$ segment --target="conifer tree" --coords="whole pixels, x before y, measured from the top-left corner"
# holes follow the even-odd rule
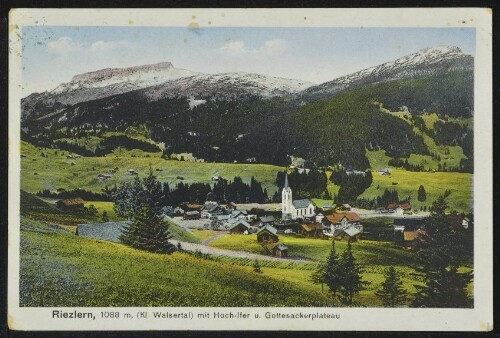
[[[144,250],[155,253],[160,253],[169,254],[175,251],[175,246],[168,241],[172,238],[172,236],[169,231],[169,224],[160,217],[159,216],[152,207],[146,205],[133,214],[133,219],[130,224],[123,226],[123,230],[119,238],[122,243],[137,249]]]
[[[326,282],[326,266],[328,266],[324,263],[319,263],[316,269],[311,276],[311,281],[315,284],[321,284],[322,294],[323,292],[323,287]]]
[[[426,192],[424,187],[422,186],[424,185],[420,185],[418,191],[418,195],[417,200],[421,202],[424,202],[426,199]]]
[[[330,253],[327,259],[324,274],[324,278],[325,282],[328,286],[330,291],[333,295],[334,299],[336,297],[337,293],[340,289],[341,285],[341,279],[339,267],[339,257],[336,252],[335,245],[335,241],[336,240],[332,239],[332,245]]]
[[[384,306],[393,307],[403,303],[408,297],[408,292],[404,287],[399,275],[396,271],[393,266],[386,270],[385,275],[385,281],[381,284],[381,288],[375,292],[375,295],[381,299],[384,305]]]
[[[447,205],[444,196],[440,196],[432,205],[431,209],[431,216],[426,224],[426,235],[421,235],[417,247],[418,251],[417,256],[417,270],[423,277],[425,284],[424,286],[416,285],[417,293],[412,305],[415,307],[466,307],[470,306],[466,288],[472,277],[471,273],[458,273],[458,267],[463,263],[465,250],[461,237],[453,232],[445,217],[445,212]]]
[[[356,264],[355,259],[352,253],[352,245],[350,240],[347,247],[342,256],[340,260],[339,268],[340,284],[340,299],[342,303],[348,305],[352,305],[354,296],[360,292],[368,282],[362,281],[362,270],[360,266]]]

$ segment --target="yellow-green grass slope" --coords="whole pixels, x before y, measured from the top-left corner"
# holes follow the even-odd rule
[[[430,207],[436,198],[444,194],[446,190],[451,191],[451,195],[446,199],[450,210],[454,210],[467,213],[472,210],[472,175],[467,173],[449,172],[412,172],[402,169],[389,167],[391,171],[391,175],[381,175],[376,172],[377,168],[385,168],[389,166],[387,164],[388,158],[383,151],[367,151],[367,155],[373,170],[373,182],[370,187],[361,194],[358,198],[367,198],[371,199],[382,195],[385,189],[396,190],[400,199],[405,199],[410,196],[413,209],[418,210],[422,206]],[[419,185],[423,185],[426,192],[426,200],[423,202],[417,201]]]
[[[133,176],[127,173],[128,169],[136,170],[142,178],[149,173],[150,164],[160,181],[167,182],[172,185],[179,182],[190,183],[199,182],[209,184],[212,176],[221,176],[229,180],[233,180],[235,176],[242,177],[244,181],[248,183],[253,175],[267,189],[270,195],[276,190],[275,181],[277,172],[284,169],[277,166],[261,164],[221,163],[200,163],[171,160],[166,160],[159,157],[144,157],[146,153],[137,150],[136,152],[143,153],[141,157],[132,157],[135,151],[124,151],[116,150],[115,154],[111,154],[104,157],[85,157],[74,159],[67,159],[69,152],[38,147],[23,141],[21,145],[21,154],[26,156],[21,162],[21,189],[30,192],[35,192],[45,189],[54,190],[58,188],[72,189],[79,188],[99,192],[106,186],[111,187],[122,182],[132,180]],[[98,180],[97,175],[106,174],[108,170],[118,168],[117,172],[108,180]],[[42,152],[47,157],[41,157]]]
[[[63,231],[55,230],[39,222],[22,218],[21,245],[20,284],[20,306],[201,306],[325,306],[331,304],[328,297],[309,287],[264,274],[254,273],[251,266],[240,266],[208,260],[183,253],[175,253],[171,255],[154,254],[129,248],[122,245],[79,237]]]

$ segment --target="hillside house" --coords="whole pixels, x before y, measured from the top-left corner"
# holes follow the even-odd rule
[[[226,204],[225,208],[227,209],[225,210],[236,210],[237,208],[237,204],[233,202],[229,202],[231,203]]]
[[[396,212],[397,207],[398,209],[398,204],[396,203],[389,203],[386,209],[390,212],[392,213]]]
[[[92,223],[79,224],[77,225],[76,234],[77,236],[102,240],[113,242],[120,243],[119,237],[123,230],[123,226],[131,223],[128,221],[120,221],[116,222]]]
[[[267,225],[263,227],[257,232],[257,240],[259,243],[266,242],[278,242],[277,229],[269,225]]]
[[[264,226],[268,225],[273,226],[274,224],[274,217],[272,216],[263,216],[259,217],[260,226]]]
[[[324,227],[323,224],[319,223],[302,223],[300,224],[299,233],[301,234],[305,237],[320,237],[323,235],[323,231]]]
[[[337,240],[344,240],[354,242],[358,240],[359,240],[361,234],[360,230],[354,227],[349,227],[345,229],[336,229],[335,233],[333,235],[334,239]]]
[[[363,228],[362,224],[360,223],[361,219],[360,219],[359,215],[354,212],[344,212],[340,213],[334,213],[325,217],[330,226],[329,232],[332,232],[336,229],[345,229],[349,227],[354,227],[362,232]]]
[[[416,240],[423,236],[427,236],[427,232],[419,229],[420,230],[412,231],[404,231],[403,234],[403,246],[407,249],[413,249],[415,245]]]
[[[396,210],[396,213],[399,214],[412,214],[412,208],[410,203],[408,202],[404,202],[400,204]]]
[[[194,220],[202,218],[199,211],[186,211],[185,213],[184,211],[183,218],[185,220]]]
[[[81,198],[77,198],[69,199],[65,199],[57,201],[56,204],[57,207],[62,210],[83,210],[84,208],[85,201]]]
[[[230,214],[231,218],[242,219],[246,219],[248,215],[248,212],[244,210],[239,210],[235,209],[237,210],[232,210]]]
[[[288,255],[288,247],[287,247],[283,244],[280,243],[280,244],[275,245],[272,250],[273,251],[273,255],[279,257],[287,257]]]
[[[316,223],[322,223],[322,222],[325,217],[322,213],[318,213],[320,214],[317,214],[315,219]]]
[[[206,202],[201,208],[201,218],[214,220],[216,215],[217,216],[222,215],[225,213],[225,209],[222,207],[216,202]]]
[[[340,211],[351,211],[351,206],[349,204],[345,203],[341,205],[337,208]]]
[[[250,224],[244,220],[238,220],[238,221],[232,224],[229,228],[229,232],[232,234],[248,234],[250,231]]]
[[[184,202],[179,205],[179,209],[180,208],[185,211],[183,212],[192,211],[198,211],[200,212],[203,206],[203,205],[187,203],[188,202]]]

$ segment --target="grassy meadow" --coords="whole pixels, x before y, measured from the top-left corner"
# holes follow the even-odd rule
[[[177,252],[171,255],[154,254],[132,249],[119,244],[78,237],[56,226],[50,226],[41,222],[23,218],[21,222],[21,306],[215,306],[340,306],[328,296],[326,285],[322,293],[321,285],[313,284],[310,279],[315,264],[269,262],[260,261],[262,273],[254,273],[252,266],[254,261],[247,259],[217,257],[213,259],[201,258],[191,254]],[[383,280],[383,276],[386,266],[366,266],[362,279],[370,282],[365,290],[355,297],[355,303],[370,306],[382,306],[373,293]],[[396,269],[401,273],[405,288],[411,293],[415,291],[414,284],[420,284],[413,275],[414,271],[410,268],[397,265]],[[355,245],[354,252],[360,258],[360,245]],[[313,240],[319,243],[330,244],[329,241]],[[337,249],[343,250],[340,242]]]
[[[179,182],[190,183],[199,182],[209,184],[212,176],[221,176],[229,180],[233,180],[235,176],[240,176],[247,184],[253,175],[272,195],[276,189],[275,185],[276,173],[284,169],[277,166],[260,164],[222,163],[209,163],[189,162],[163,159],[158,156],[154,157],[148,154],[138,150],[129,151],[117,149],[114,154],[110,154],[105,157],[85,157],[74,159],[67,159],[70,152],[36,147],[26,142],[21,142],[21,154],[27,157],[22,159],[21,182],[21,189],[33,193],[45,189],[54,190],[61,187],[68,190],[78,188],[99,192],[107,186],[111,187],[124,181],[132,180],[133,176],[127,173],[127,169],[135,169],[142,178],[149,173],[150,164],[160,181],[167,182],[172,185]],[[97,174],[106,174],[108,169],[119,168],[110,180],[97,180]],[[177,178],[182,176],[182,180]]]
[[[391,242],[361,240],[353,244],[353,249],[354,255],[360,264],[367,265],[380,265],[384,266],[395,265],[407,265],[412,262],[412,254]],[[314,261],[324,261],[327,257],[331,248],[331,241],[326,239],[306,238],[301,238],[290,235],[279,235],[279,243],[285,244],[288,248],[288,252],[290,256],[310,259]],[[246,235],[228,234],[220,238],[210,242],[209,246],[231,250],[238,250],[261,254],[265,253],[263,249],[257,242],[255,234],[251,235]],[[341,252],[345,250],[347,246],[347,242],[343,241],[335,241],[337,251]]]
[[[252,266],[239,266],[229,263],[212,261],[183,253],[175,253],[171,255],[154,254],[136,250],[118,244],[78,237],[62,231],[55,231],[39,223],[35,226],[32,225],[21,232],[20,297],[21,306],[160,306],[324,306],[332,304],[327,296],[300,284],[279,277],[252,272]]]

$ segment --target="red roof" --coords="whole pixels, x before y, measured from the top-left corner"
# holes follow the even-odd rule
[[[411,210],[411,204],[409,202],[405,202],[401,204],[400,203],[400,208],[404,210]]]
[[[344,212],[340,213],[335,213],[326,216],[327,220],[332,223],[340,223],[343,218],[346,217],[348,222],[355,222],[360,221],[360,219],[359,215],[354,212]]]
[[[390,203],[387,207],[387,209],[396,209],[398,207],[397,203]]]

